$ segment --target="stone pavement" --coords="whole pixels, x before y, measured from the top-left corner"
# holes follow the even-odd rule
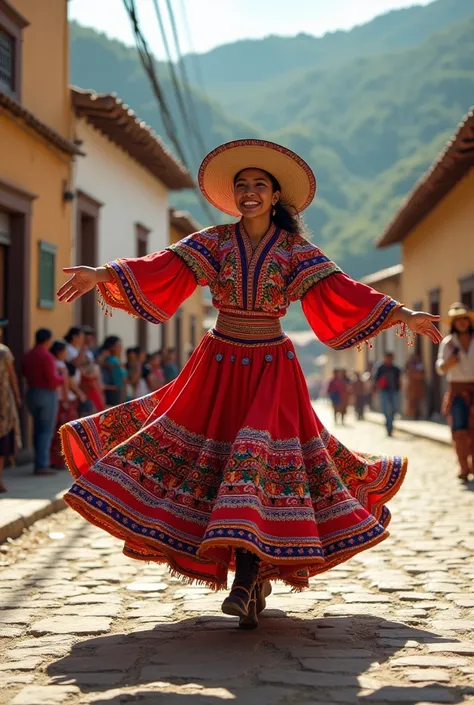
[[[411,461],[407,482],[392,503],[392,536],[380,545],[312,580],[310,590],[296,595],[279,582],[258,630],[247,632],[238,630],[233,618],[224,617],[218,609],[223,596],[204,587],[192,587],[172,578],[164,567],[131,561],[120,554],[120,543],[68,510],[42,520],[15,541],[0,548],[0,704],[25,705],[132,705],[219,705],[228,701],[240,705],[294,705],[360,703],[372,704],[474,703],[474,593],[474,493],[457,482],[452,449],[405,435],[386,440],[383,429],[368,422],[336,429],[337,435],[348,445],[361,450],[408,454]]]

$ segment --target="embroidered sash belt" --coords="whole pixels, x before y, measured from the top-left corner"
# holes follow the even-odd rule
[[[277,344],[285,341],[287,337],[282,328],[280,319],[250,316],[230,315],[219,311],[215,327],[211,330],[211,334],[219,338],[236,344],[247,345],[260,345]]]

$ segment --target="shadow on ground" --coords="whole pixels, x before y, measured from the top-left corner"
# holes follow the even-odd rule
[[[409,639],[424,643],[453,641],[421,628],[370,616],[357,616],[306,620],[289,617],[274,610],[261,619],[260,628],[254,631],[239,631],[234,620],[217,616],[188,619],[175,623],[161,623],[152,628],[128,634],[107,635],[86,640],[74,645],[70,654],[48,666],[48,673],[55,684],[76,684],[84,694],[93,693],[86,701],[97,705],[216,705],[228,701],[235,705],[283,705],[288,702],[304,705],[335,702],[378,704],[389,702],[402,704],[429,703],[460,703],[467,692],[463,687],[444,687],[429,683],[419,687],[398,685],[400,670],[392,669],[392,678],[377,676],[382,664],[396,654]]]

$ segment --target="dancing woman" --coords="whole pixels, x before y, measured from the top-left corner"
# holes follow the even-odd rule
[[[191,235],[161,252],[134,259],[120,259],[98,268],[74,267],[64,270],[71,276],[58,292],[59,300],[70,303],[96,286],[106,306],[119,308],[155,324],[168,320],[198,285],[209,285],[218,317],[214,328],[204,337],[177,379],[152,394],[64,426],[61,433],[67,463],[76,481],[65,497],[68,504],[88,520],[124,540],[124,553],[132,558],[167,563],[175,573],[220,589],[226,586],[228,569],[237,569],[233,586],[221,609],[240,618],[241,627],[256,627],[273,579],[281,579],[297,589],[307,587],[309,578],[386,539],[390,514],[384,503],[398,491],[406,471],[406,459],[351,452],[326,430],[312,408],[305,380],[290,340],[283,332],[280,321],[292,301],[300,300],[309,323],[321,341],[338,350],[354,346],[399,323],[438,342],[441,338],[430,314],[409,311],[394,300],[352,280],[303,235],[299,214],[311,203],[317,186],[310,167],[298,155],[276,144],[258,140],[241,140],[221,145],[206,157],[199,170],[199,185],[205,197],[224,213],[241,218],[237,223],[212,227]]]

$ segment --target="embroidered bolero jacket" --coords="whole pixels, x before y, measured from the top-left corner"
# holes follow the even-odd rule
[[[298,234],[292,234],[272,226],[254,252],[241,222],[215,226],[193,234],[162,251],[140,258],[118,259],[106,265],[113,277],[111,282],[99,284],[99,291],[108,306],[119,308],[153,323],[160,323],[169,319],[198,285],[210,287],[214,308],[228,314],[276,318],[284,316],[290,303],[299,300],[309,324],[321,342],[335,349],[341,350],[358,344],[394,324],[392,310],[400,304],[388,296],[350,278],[316,246]]]

